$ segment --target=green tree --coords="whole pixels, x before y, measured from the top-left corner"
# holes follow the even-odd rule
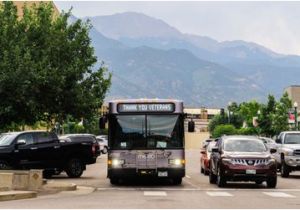
[[[24,7],[23,11],[24,15],[22,19],[17,19],[17,11],[12,2],[3,2],[0,11],[0,103],[0,125],[3,129],[11,124],[33,124],[39,120],[44,120],[53,125],[56,121],[62,123],[69,114],[78,120],[83,117],[89,120],[94,118],[98,108],[102,105],[105,95],[110,85],[111,76],[103,64],[97,69],[94,66],[97,61],[89,36],[89,32],[92,26],[88,21],[84,22],[78,20],[73,23],[67,23],[72,12],[62,13],[54,18],[53,6],[49,3],[40,3],[30,8]]]
[[[268,136],[271,137],[275,135],[275,133],[272,127],[272,116],[274,115],[276,106],[276,101],[274,96],[273,95],[269,95],[268,97],[268,101],[266,105],[262,105],[260,109],[260,114],[258,117],[258,121],[260,132],[258,132],[262,135]]]
[[[273,130],[275,135],[276,135],[283,131],[289,130],[288,117],[288,112],[292,107],[292,103],[290,99],[289,98],[287,93],[284,93],[279,102],[276,103],[276,106],[274,114],[271,116],[272,122],[272,130]]]
[[[228,124],[226,125],[221,125],[215,126],[217,127],[213,130],[212,135],[213,138],[221,137],[223,135],[232,135],[237,134],[237,130],[236,129],[233,125]]]
[[[261,106],[258,102],[254,100],[249,102],[244,102],[240,104],[239,109],[239,111],[238,111],[241,116],[243,116],[243,118],[247,125],[247,127],[253,127],[253,117],[257,117],[258,115],[258,109],[259,111]]]

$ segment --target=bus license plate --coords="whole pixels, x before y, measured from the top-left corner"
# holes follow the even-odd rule
[[[168,177],[168,172],[166,171],[159,171],[158,173],[158,177]]]
[[[246,174],[256,174],[256,170],[246,170]]]

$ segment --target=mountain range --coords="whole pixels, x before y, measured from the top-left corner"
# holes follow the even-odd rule
[[[272,94],[279,98],[282,94],[284,88],[290,85],[299,83],[300,71],[300,56],[292,55],[282,55],[255,43],[240,40],[220,42],[208,37],[183,33],[163,21],[140,13],[127,12],[107,16],[87,17],[93,25],[90,35],[98,59],[105,62],[109,69],[113,73],[112,86],[106,100],[117,98],[175,98],[184,100],[185,104],[189,106],[224,107],[231,101],[241,102],[254,99],[262,102],[266,100],[268,94]]]

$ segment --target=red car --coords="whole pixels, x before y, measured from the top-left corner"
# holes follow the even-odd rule
[[[201,153],[200,159],[200,163],[201,173],[205,174],[203,175],[208,175],[209,173],[210,167],[209,163],[210,165],[210,158],[212,150],[212,149],[215,145],[215,141],[212,141],[210,142],[203,147],[200,153]]]

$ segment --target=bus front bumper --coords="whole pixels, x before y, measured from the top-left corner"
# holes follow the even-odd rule
[[[184,177],[185,175],[185,169],[183,168],[168,168],[148,169],[143,169],[129,168],[131,169],[125,168],[109,168],[108,171],[108,178],[116,178],[114,177],[121,178],[125,178],[138,177],[136,176],[143,177],[148,176],[160,178],[165,178]]]

